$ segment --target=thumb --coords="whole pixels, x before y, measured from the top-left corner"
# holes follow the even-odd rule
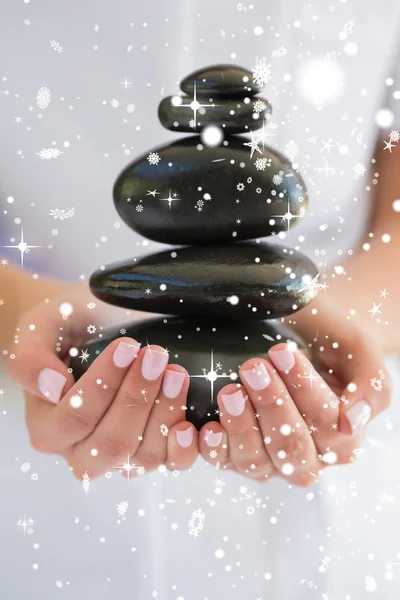
[[[31,309],[22,315],[18,324],[18,336],[15,340],[15,351],[9,354],[9,358],[6,364],[10,376],[26,390],[56,405],[60,399],[74,384],[74,379],[63,359],[69,359],[68,352],[72,344],[71,333],[71,326],[68,321],[63,319],[57,303],[54,299],[50,305],[42,304]],[[60,349],[59,356],[55,353]]]

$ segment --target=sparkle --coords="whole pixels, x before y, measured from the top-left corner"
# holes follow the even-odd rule
[[[161,193],[156,190],[147,190],[147,194],[145,195],[150,196],[156,197],[155,196],[160,194]]]
[[[290,221],[293,219],[299,218],[303,218],[305,210],[303,206],[300,209],[300,213],[299,215],[295,215],[290,212],[290,201],[288,197],[287,202],[287,211],[285,214],[281,215],[272,215],[272,218],[281,218],[281,222],[286,220],[288,224],[288,228],[287,231],[291,230],[290,229]]]
[[[193,111],[193,119],[196,124],[197,122],[197,111],[202,107],[211,107],[220,106],[213,103],[214,104],[200,104],[197,99],[197,86],[196,82],[194,82],[194,86],[193,101],[192,101],[188,104],[179,104],[180,107],[184,107],[189,108]]]
[[[381,303],[378,305],[377,306],[374,302],[373,304],[373,308],[368,311],[369,312],[373,313],[371,315],[372,319],[377,313],[381,313],[380,308],[380,306],[383,304]]]
[[[312,389],[313,381],[317,379],[321,379],[321,377],[317,376],[311,371],[310,372],[308,375],[302,376],[300,378],[308,379],[310,382],[310,386]]]
[[[166,198],[164,198],[160,199],[160,200],[168,202],[169,210],[171,210],[171,205],[174,200],[179,200],[179,198],[175,198],[176,194],[175,192],[172,196],[171,194],[171,190],[169,190],[169,196]]]
[[[31,248],[40,248],[43,246],[35,246],[29,245],[24,241],[23,234],[23,227],[21,227],[21,240],[18,245],[2,246],[4,248],[16,248],[20,251],[21,255],[21,267],[23,267],[23,260],[24,253],[28,253],[29,252]],[[16,240],[13,238],[11,238],[11,241],[13,242]]]
[[[83,362],[87,362],[88,359],[90,355],[87,349],[83,351],[81,351],[81,355],[79,357],[81,360],[81,365]]]
[[[384,297],[382,298],[386,299],[386,297],[388,294],[387,290],[386,292],[386,287],[384,290],[380,290],[380,297]]]
[[[221,363],[216,363],[214,367],[214,358],[213,349],[211,349],[210,360],[210,369],[208,372],[206,368],[203,368],[203,375],[189,375],[190,378],[203,378],[210,382],[210,397],[211,403],[214,403],[214,383],[217,379],[222,378],[228,378],[233,381],[231,374],[226,374],[225,372],[220,374],[217,371],[221,369]]]
[[[127,89],[129,85],[132,85],[132,82],[127,79],[129,78],[125,77],[125,80],[122,82],[121,82],[125,89]]]

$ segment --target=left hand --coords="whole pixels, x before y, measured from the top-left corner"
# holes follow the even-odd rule
[[[207,462],[231,469],[263,482],[278,474],[299,487],[314,484],[320,470],[330,464],[348,463],[356,457],[354,451],[361,446],[367,422],[389,406],[392,386],[391,380],[384,363],[384,358],[371,337],[365,334],[355,325],[330,309],[324,314],[320,311],[317,318],[307,324],[308,333],[316,327],[319,332],[318,350],[313,349],[313,354],[320,366],[320,375],[308,359],[291,343],[279,343],[268,351],[270,361],[260,358],[248,359],[240,368],[241,384],[229,384],[223,387],[217,395],[221,422],[208,422],[199,432],[200,452]]]

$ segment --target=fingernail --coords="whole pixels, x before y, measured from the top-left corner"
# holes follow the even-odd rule
[[[132,363],[138,352],[141,346],[134,344],[130,344],[126,342],[120,342],[116,348],[113,354],[113,361],[116,366],[122,368],[126,367]]]
[[[176,430],[176,435],[177,441],[180,446],[184,448],[186,448],[190,446],[193,440],[193,429],[194,428],[190,427],[188,429],[184,430]]]
[[[293,352],[287,348],[280,350],[273,350],[268,353],[275,367],[279,370],[287,372],[291,370],[295,364],[295,360]]]
[[[40,371],[38,378],[38,387],[42,395],[47,399],[57,405],[60,399],[62,391],[67,379],[64,375],[50,368],[45,368]]]
[[[222,401],[226,411],[233,416],[239,416],[243,412],[245,407],[243,391],[239,389],[239,390],[233,393],[229,394],[221,394]]]
[[[372,412],[371,406],[366,401],[360,400],[362,401],[358,401],[352,406],[344,413],[348,420],[351,427],[352,436],[353,435],[357,434],[366,424],[369,420],[371,416]]]
[[[151,348],[148,348],[145,353],[143,358],[142,365],[142,374],[146,379],[151,380],[155,380],[160,376],[168,362],[168,353],[164,351],[155,350]]]
[[[164,376],[162,384],[162,388],[163,394],[169,398],[176,398],[179,394],[181,392],[185,377],[185,373],[166,369]]]
[[[266,368],[264,363],[260,363],[260,364],[251,369],[243,370],[241,372],[246,382],[252,389],[256,390],[260,390],[266,388],[269,384],[271,380],[270,376]]]
[[[221,443],[223,434],[222,433],[222,432],[215,433],[210,430],[206,430],[204,437],[204,440],[209,447],[216,447]]]

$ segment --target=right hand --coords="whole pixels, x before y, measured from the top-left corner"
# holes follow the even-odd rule
[[[26,407],[26,419],[32,446],[40,452],[61,454],[68,462],[74,473],[80,480],[86,472],[91,479],[125,464],[124,474],[133,477],[137,474],[152,470],[164,463],[167,468],[182,470],[190,467],[198,456],[198,435],[195,427],[183,419],[190,379],[187,372],[182,366],[168,363],[168,352],[161,347],[153,345],[140,348],[138,342],[131,338],[122,337],[111,342],[76,383],[68,371],[69,351],[83,336],[89,324],[110,325],[121,321],[121,310],[101,303],[95,314],[88,307],[88,303],[97,302],[85,283],[67,289],[48,303],[43,303],[25,312],[18,323],[18,344],[7,364],[10,375],[25,389]],[[62,318],[59,308],[65,301],[72,305],[74,313],[66,319]],[[61,350],[56,354],[56,343],[61,341]]]

